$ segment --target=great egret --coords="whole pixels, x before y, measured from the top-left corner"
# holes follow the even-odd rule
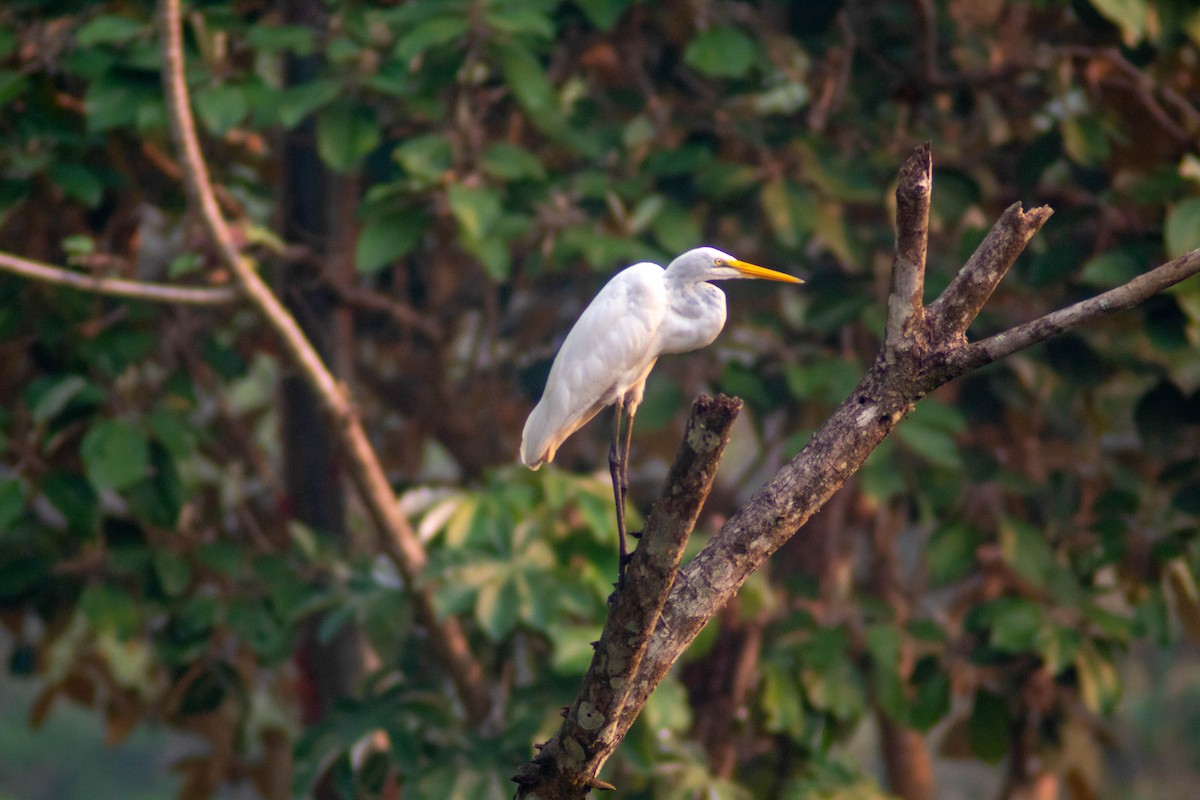
[[[627,560],[625,517],[628,460],[634,415],[643,397],[646,378],[661,354],[687,352],[711,344],[726,322],[726,295],[708,281],[751,278],[802,284],[798,278],[742,261],[712,247],[701,247],[687,251],[670,262],[666,269],[652,262],[637,263],[621,271],[604,286],[570,330],[551,367],[544,393],[524,426],[520,455],[523,465],[535,470],[553,459],[560,444],[608,405],[616,404],[615,423],[609,455],[619,536],[620,576]],[[622,438],[622,411],[628,417]]]

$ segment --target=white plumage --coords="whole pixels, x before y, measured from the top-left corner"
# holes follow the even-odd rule
[[[755,278],[800,283],[798,278],[743,262],[715,248],[703,247],[688,251],[673,260],[666,269],[649,262],[638,263],[618,273],[600,291],[569,332],[551,368],[543,396],[530,415],[524,428],[520,455],[522,463],[534,470],[553,459],[561,443],[608,405],[615,403],[632,418],[643,395],[646,378],[660,354],[690,351],[710,344],[723,328],[726,317],[725,294],[708,281],[743,278]]]

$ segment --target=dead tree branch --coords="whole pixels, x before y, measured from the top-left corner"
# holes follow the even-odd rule
[[[680,449],[660,496],[651,510],[640,543],[626,569],[625,587],[612,594],[610,613],[578,696],[566,714],[561,730],[542,747],[542,752],[513,779],[521,785],[518,797],[532,797],[524,788],[537,787],[537,797],[567,796],[593,788],[614,788],[594,777],[624,736],[623,710],[630,695],[639,691],[627,678],[636,674],[676,576],[685,546],[715,477],[716,468],[742,405],[740,400],[722,395],[714,399],[702,395],[695,403]]]
[[[163,82],[172,136],[178,150],[189,202],[199,212],[206,231],[222,262],[236,275],[243,292],[283,342],[286,351],[319,398],[342,449],[353,482],[368,510],[382,548],[408,586],[418,620],[430,633],[429,642],[446,670],[469,717],[484,720],[491,705],[483,670],[471,651],[465,633],[456,618],[438,619],[431,588],[421,582],[427,558],[423,547],[401,509],[346,389],[335,379],[287,309],[241,252],[220,209],[198,139],[186,82],[179,0],[162,0],[160,7],[163,48]]]
[[[1121,287],[978,342],[968,343],[965,332],[1023,248],[1053,212],[1046,206],[1024,211],[1017,204],[1006,211],[942,295],[924,310],[921,303],[928,218],[927,210],[931,189],[928,147],[918,148],[899,173],[896,271],[888,301],[885,337],[877,359],[857,387],[799,453],[730,518],[693,560],[679,570],[641,662],[629,666],[625,680],[631,688],[620,709],[616,732],[618,740],[624,736],[656,686],[711,618],[729,601],[749,575],[793,535],[856,472],[868,456],[928,392],[969,371],[1063,331],[1136,304],[1200,271],[1200,250],[1156,268]],[[580,800],[598,783],[594,776],[611,750],[608,739],[601,750],[570,753],[544,749],[543,758],[554,762],[521,771],[519,796],[555,800]],[[598,650],[611,646],[602,638]]]

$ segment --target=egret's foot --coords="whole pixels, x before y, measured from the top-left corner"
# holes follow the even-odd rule
[[[615,589],[619,591],[625,587],[625,577],[626,569],[632,558],[632,553],[623,552],[619,554],[618,563],[618,579],[614,586]]]

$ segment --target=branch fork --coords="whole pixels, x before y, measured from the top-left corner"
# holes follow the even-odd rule
[[[654,688],[712,617],[732,598],[746,578],[793,535],[859,468],[867,457],[927,393],[967,372],[1097,318],[1133,306],[1200,271],[1200,251],[1194,251],[1154,269],[1120,287],[981,340],[970,342],[966,332],[1013,263],[1053,213],[1049,207],[1009,206],[942,294],[926,307],[923,300],[932,173],[931,147],[920,145],[901,168],[896,193],[897,241],[880,355],[856,388],[814,435],[808,444],[723,525],[702,550],[667,581],[662,573],[653,581],[640,574],[639,559],[656,539],[645,540],[635,551],[625,597],[619,592],[584,685],[560,731],[514,779],[520,785],[516,797],[546,800],[582,800],[597,784],[596,773],[635,720]],[[674,468],[658,501],[684,493]],[[698,403],[685,436],[685,448],[703,416]],[[633,642],[642,649],[638,658],[613,657]],[[721,447],[710,455],[719,459]]]

